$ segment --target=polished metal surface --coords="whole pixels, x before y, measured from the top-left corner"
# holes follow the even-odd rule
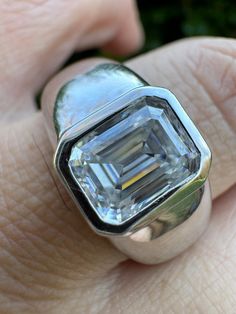
[[[178,255],[188,248],[195,242],[196,242],[206,229],[208,224],[211,212],[211,195],[209,185],[207,180],[201,200],[199,204],[191,216],[167,232],[158,236],[160,230],[162,230],[163,226],[158,220],[153,223],[141,229],[128,237],[111,237],[111,242],[121,251],[135,261],[146,264],[155,264],[164,262]],[[171,224],[171,217],[166,214],[165,220]],[[178,205],[183,209],[185,205],[184,201]]]
[[[83,75],[79,75],[65,85],[59,92],[54,109],[54,123],[57,136],[60,138],[65,131],[77,123],[82,121],[92,114],[93,114],[112,101],[135,88],[148,85],[141,77],[119,64],[110,64],[97,65],[95,68]]]
[[[65,185],[91,227],[99,234],[109,237],[114,244],[122,251],[135,260],[146,263],[157,263],[170,258],[182,251],[196,240],[205,228],[210,214],[211,204],[209,187],[205,185],[211,162],[211,153],[203,138],[195,126],[172,93],[164,88],[152,87],[130,70],[120,64],[102,64],[85,74],[76,77],[65,85],[59,92],[54,109],[54,124],[58,139],[58,143],[54,161],[55,167]],[[201,155],[200,166],[195,176],[176,190],[164,194],[158,204],[154,203],[136,217],[118,226],[113,226],[103,222],[94,212],[91,203],[78,188],[70,174],[68,163],[71,148],[78,138],[115,113],[127,107],[129,103],[144,96],[158,97],[168,102],[195,144]]]

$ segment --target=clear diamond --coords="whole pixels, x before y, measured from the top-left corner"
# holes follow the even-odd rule
[[[69,161],[69,168],[76,182],[89,200],[93,208],[104,222],[117,225],[125,222],[158,200],[161,195],[175,189],[183,184],[193,176],[199,168],[200,156],[199,152],[179,120],[166,102],[156,97],[147,96],[133,102],[126,108],[98,126],[81,138],[73,145]]]

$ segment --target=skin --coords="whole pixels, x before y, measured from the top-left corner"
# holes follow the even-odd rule
[[[212,216],[209,227],[202,237],[190,249],[171,261],[152,267],[132,262],[114,248],[106,239],[96,236],[85,223],[57,178],[52,168],[53,151],[46,132],[44,115],[34,105],[34,96],[55,72],[72,51],[97,46],[116,53],[125,54],[135,51],[142,44],[142,36],[133,2],[125,0],[115,1],[108,0],[78,1],[52,0],[9,1],[3,0],[0,5],[0,110],[1,114],[0,141],[0,313],[176,313],[235,313],[236,293],[236,235],[235,231],[236,217],[236,142],[235,138],[236,126],[236,73],[236,43],[235,39],[213,38],[201,38],[182,40],[128,61],[127,65],[145,78],[150,84],[167,87],[174,92],[200,130],[212,149],[213,161],[210,179],[214,199]],[[63,72],[49,83],[52,94],[58,89],[58,84]],[[94,61],[86,60],[81,67],[90,65]]]

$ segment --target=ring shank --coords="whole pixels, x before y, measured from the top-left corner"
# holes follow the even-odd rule
[[[60,138],[64,132],[72,126],[82,121],[90,115],[104,106],[113,101],[117,98],[117,95],[121,96],[134,89],[148,84],[130,70],[123,66],[116,64],[109,63],[96,66],[90,71],[82,75],[79,75],[63,86],[58,94],[55,104],[53,116],[54,118],[54,124],[58,138]],[[78,104],[84,104],[78,109]],[[98,81],[99,83],[99,89],[98,86]]]
[[[97,65],[87,72],[79,75],[75,73],[69,82],[64,82],[58,95],[47,95],[47,89],[43,99],[43,110],[46,117],[48,133],[53,146],[55,147],[63,134],[70,128],[107,104],[115,100],[117,95],[121,96],[136,88],[148,85],[145,81],[130,70],[122,66],[112,63],[108,63],[106,67]],[[196,241],[205,229],[208,222],[211,210],[211,195],[208,180],[199,199],[199,190],[177,204],[168,213],[168,210],[164,212],[165,217],[161,216],[157,219],[147,226],[128,236],[110,236],[109,238],[114,245],[129,257],[136,261],[147,264],[156,264],[167,260],[179,254]],[[177,221],[175,215],[173,220],[173,212],[177,212],[179,209],[182,213],[183,221]],[[194,207],[190,215],[187,214],[190,211],[189,202],[192,202]]]
[[[146,264],[155,264],[163,262],[176,256],[182,252],[190,246],[197,240],[207,227],[211,211],[211,195],[208,180],[205,185],[201,200],[197,208],[191,216],[183,222],[171,230],[157,237],[152,237],[150,231],[147,226],[129,237],[111,237],[110,240],[119,250],[134,260]],[[184,201],[180,205],[184,206]]]

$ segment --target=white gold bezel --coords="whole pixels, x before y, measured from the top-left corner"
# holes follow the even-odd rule
[[[209,171],[211,160],[211,153],[205,141],[198,130],[173,94],[168,90],[163,88],[148,86],[136,88],[118,98],[112,102],[105,105],[97,111],[94,112],[86,118],[65,131],[60,138],[55,155],[54,161],[54,165],[60,177],[63,181],[84,216],[95,231],[100,234],[109,236],[114,235],[127,235],[136,232],[153,221],[159,212],[164,210],[173,206],[203,186]],[[127,107],[128,104],[144,96],[154,96],[167,101],[187,132],[200,153],[200,164],[199,169],[193,178],[184,184],[171,194],[165,193],[162,200],[159,205],[152,208],[150,206],[125,223],[118,225],[111,225],[102,221],[102,220],[94,210],[88,198],[78,189],[70,173],[68,163],[68,159],[72,145],[84,134],[117,112]]]

